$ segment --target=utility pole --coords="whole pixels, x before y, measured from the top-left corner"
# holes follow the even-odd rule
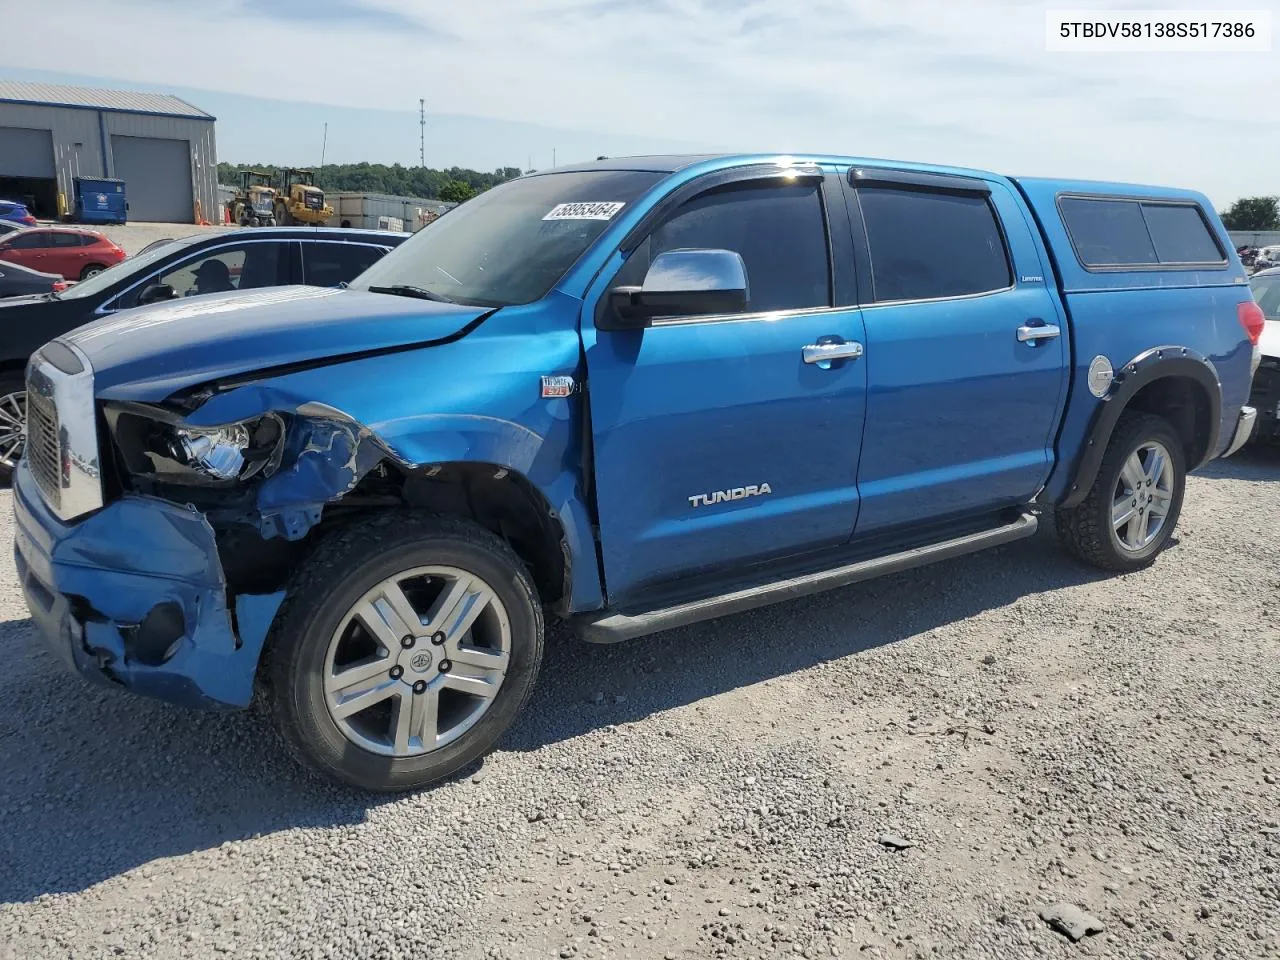
[[[553,146],[553,159],[552,168],[554,169],[556,166],[556,150]]]
[[[425,100],[420,98],[420,166],[425,168]]]
[[[323,169],[327,147],[327,121],[324,124],[324,130],[322,144],[322,149],[320,167],[322,172]]]

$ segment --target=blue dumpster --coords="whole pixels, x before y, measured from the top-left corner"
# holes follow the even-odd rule
[[[74,179],[74,221],[82,223],[105,223],[124,224],[127,218],[127,205],[124,181],[118,179],[78,177]]]

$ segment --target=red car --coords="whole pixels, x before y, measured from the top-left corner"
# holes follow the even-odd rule
[[[43,272],[59,274],[69,280],[83,280],[125,259],[125,251],[99,232],[75,228],[39,227],[9,233],[0,238],[0,259]]]

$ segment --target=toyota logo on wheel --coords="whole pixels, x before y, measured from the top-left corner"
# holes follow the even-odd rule
[[[432,657],[429,652],[423,651],[413,656],[410,662],[411,669],[417,673],[422,673],[427,671],[432,665]]]

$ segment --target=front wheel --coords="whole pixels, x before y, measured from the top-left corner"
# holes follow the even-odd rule
[[[417,789],[443,779],[490,751],[526,702],[536,679],[543,648],[542,612],[525,566],[506,543],[477,525],[464,521],[394,512],[343,529],[322,542],[295,575],[268,640],[266,674],[268,696],[280,732],[297,757],[320,774],[373,792]]]
[[[1074,508],[1057,510],[1055,517],[1056,528],[1068,551],[1081,560],[1104,569],[1122,571],[1136,570],[1151,564],[1173,535],[1185,493],[1186,469],[1182,442],[1170,424],[1158,415],[1126,411],[1118,421],[1089,494]]]

